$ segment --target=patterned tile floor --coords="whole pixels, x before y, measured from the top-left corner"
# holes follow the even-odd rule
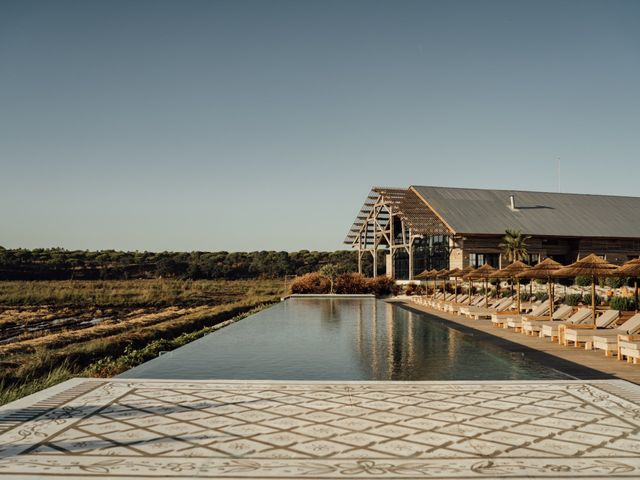
[[[311,478],[315,479],[354,478],[640,478],[640,387],[623,381],[402,382],[244,382],[75,379],[35,395],[0,408],[0,477],[5,478],[239,478]]]

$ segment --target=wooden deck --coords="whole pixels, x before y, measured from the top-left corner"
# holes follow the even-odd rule
[[[548,339],[530,336],[526,336],[511,329],[496,328],[489,320],[475,320],[460,316],[448,314],[431,308],[420,305],[409,300],[390,300],[406,308],[428,314],[451,327],[474,335],[484,337],[511,351],[518,351],[532,359],[580,379],[596,379],[617,378],[640,384],[640,365],[629,364],[614,357],[606,357],[602,351],[590,351],[583,348],[567,347],[552,342]]]

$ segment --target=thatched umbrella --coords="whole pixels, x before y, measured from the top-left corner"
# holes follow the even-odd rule
[[[483,279],[484,281],[485,303],[485,307],[488,307],[488,280],[490,275],[497,270],[489,264],[484,264],[478,268],[466,275],[466,278],[471,279]]]
[[[615,274],[622,277],[634,277],[634,301],[636,313],[637,313],[639,309],[638,302],[638,279],[640,276],[640,258],[638,259],[630,260],[624,264],[616,270]]]
[[[455,282],[455,289],[454,287],[455,296],[454,300],[457,304],[458,296],[458,278],[462,277],[464,275],[462,270],[458,268],[453,268],[455,269],[449,270],[448,274],[449,278],[454,278]]]
[[[547,279],[548,295],[550,304],[549,311],[549,319],[553,320],[554,300],[554,296],[552,280],[555,273],[564,267],[564,266],[550,258],[546,258],[545,260],[527,270],[524,271],[517,275],[518,278],[539,279]]]
[[[422,272],[414,276],[414,279],[417,280],[425,280],[429,278],[430,278],[430,271],[428,270],[423,270]]]
[[[517,298],[517,304],[518,314],[521,310],[520,289],[520,281],[517,275],[531,269],[530,266],[520,261],[515,261],[504,268],[493,273],[490,277],[493,278],[508,278],[513,280],[517,280],[517,286],[516,290]]]
[[[618,266],[608,262],[601,257],[594,254],[591,254],[578,261],[555,272],[554,276],[561,277],[568,277],[587,276],[591,277],[592,282],[591,291],[593,328],[596,328],[596,304],[595,285],[598,277],[610,276],[615,275]]]
[[[414,279],[422,280],[422,279],[426,280],[434,278],[438,271],[434,269],[430,269],[432,270],[425,270],[419,274],[414,277]],[[435,279],[434,281],[434,295],[435,293]]]

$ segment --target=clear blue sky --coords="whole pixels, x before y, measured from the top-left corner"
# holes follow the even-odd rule
[[[183,250],[337,249],[371,185],[408,186],[413,184],[557,191],[556,161],[559,157],[561,191],[640,196],[640,1],[318,1],[41,1],[4,1],[0,3],[0,245],[7,247],[64,247],[72,249]]]

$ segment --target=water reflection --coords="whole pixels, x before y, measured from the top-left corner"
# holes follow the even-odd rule
[[[370,299],[291,299],[124,373],[123,377],[204,379],[211,378],[244,379],[359,380],[434,380],[562,378],[555,371],[517,357],[489,343],[480,342],[469,336],[443,326],[426,315],[412,312],[382,301]]]

